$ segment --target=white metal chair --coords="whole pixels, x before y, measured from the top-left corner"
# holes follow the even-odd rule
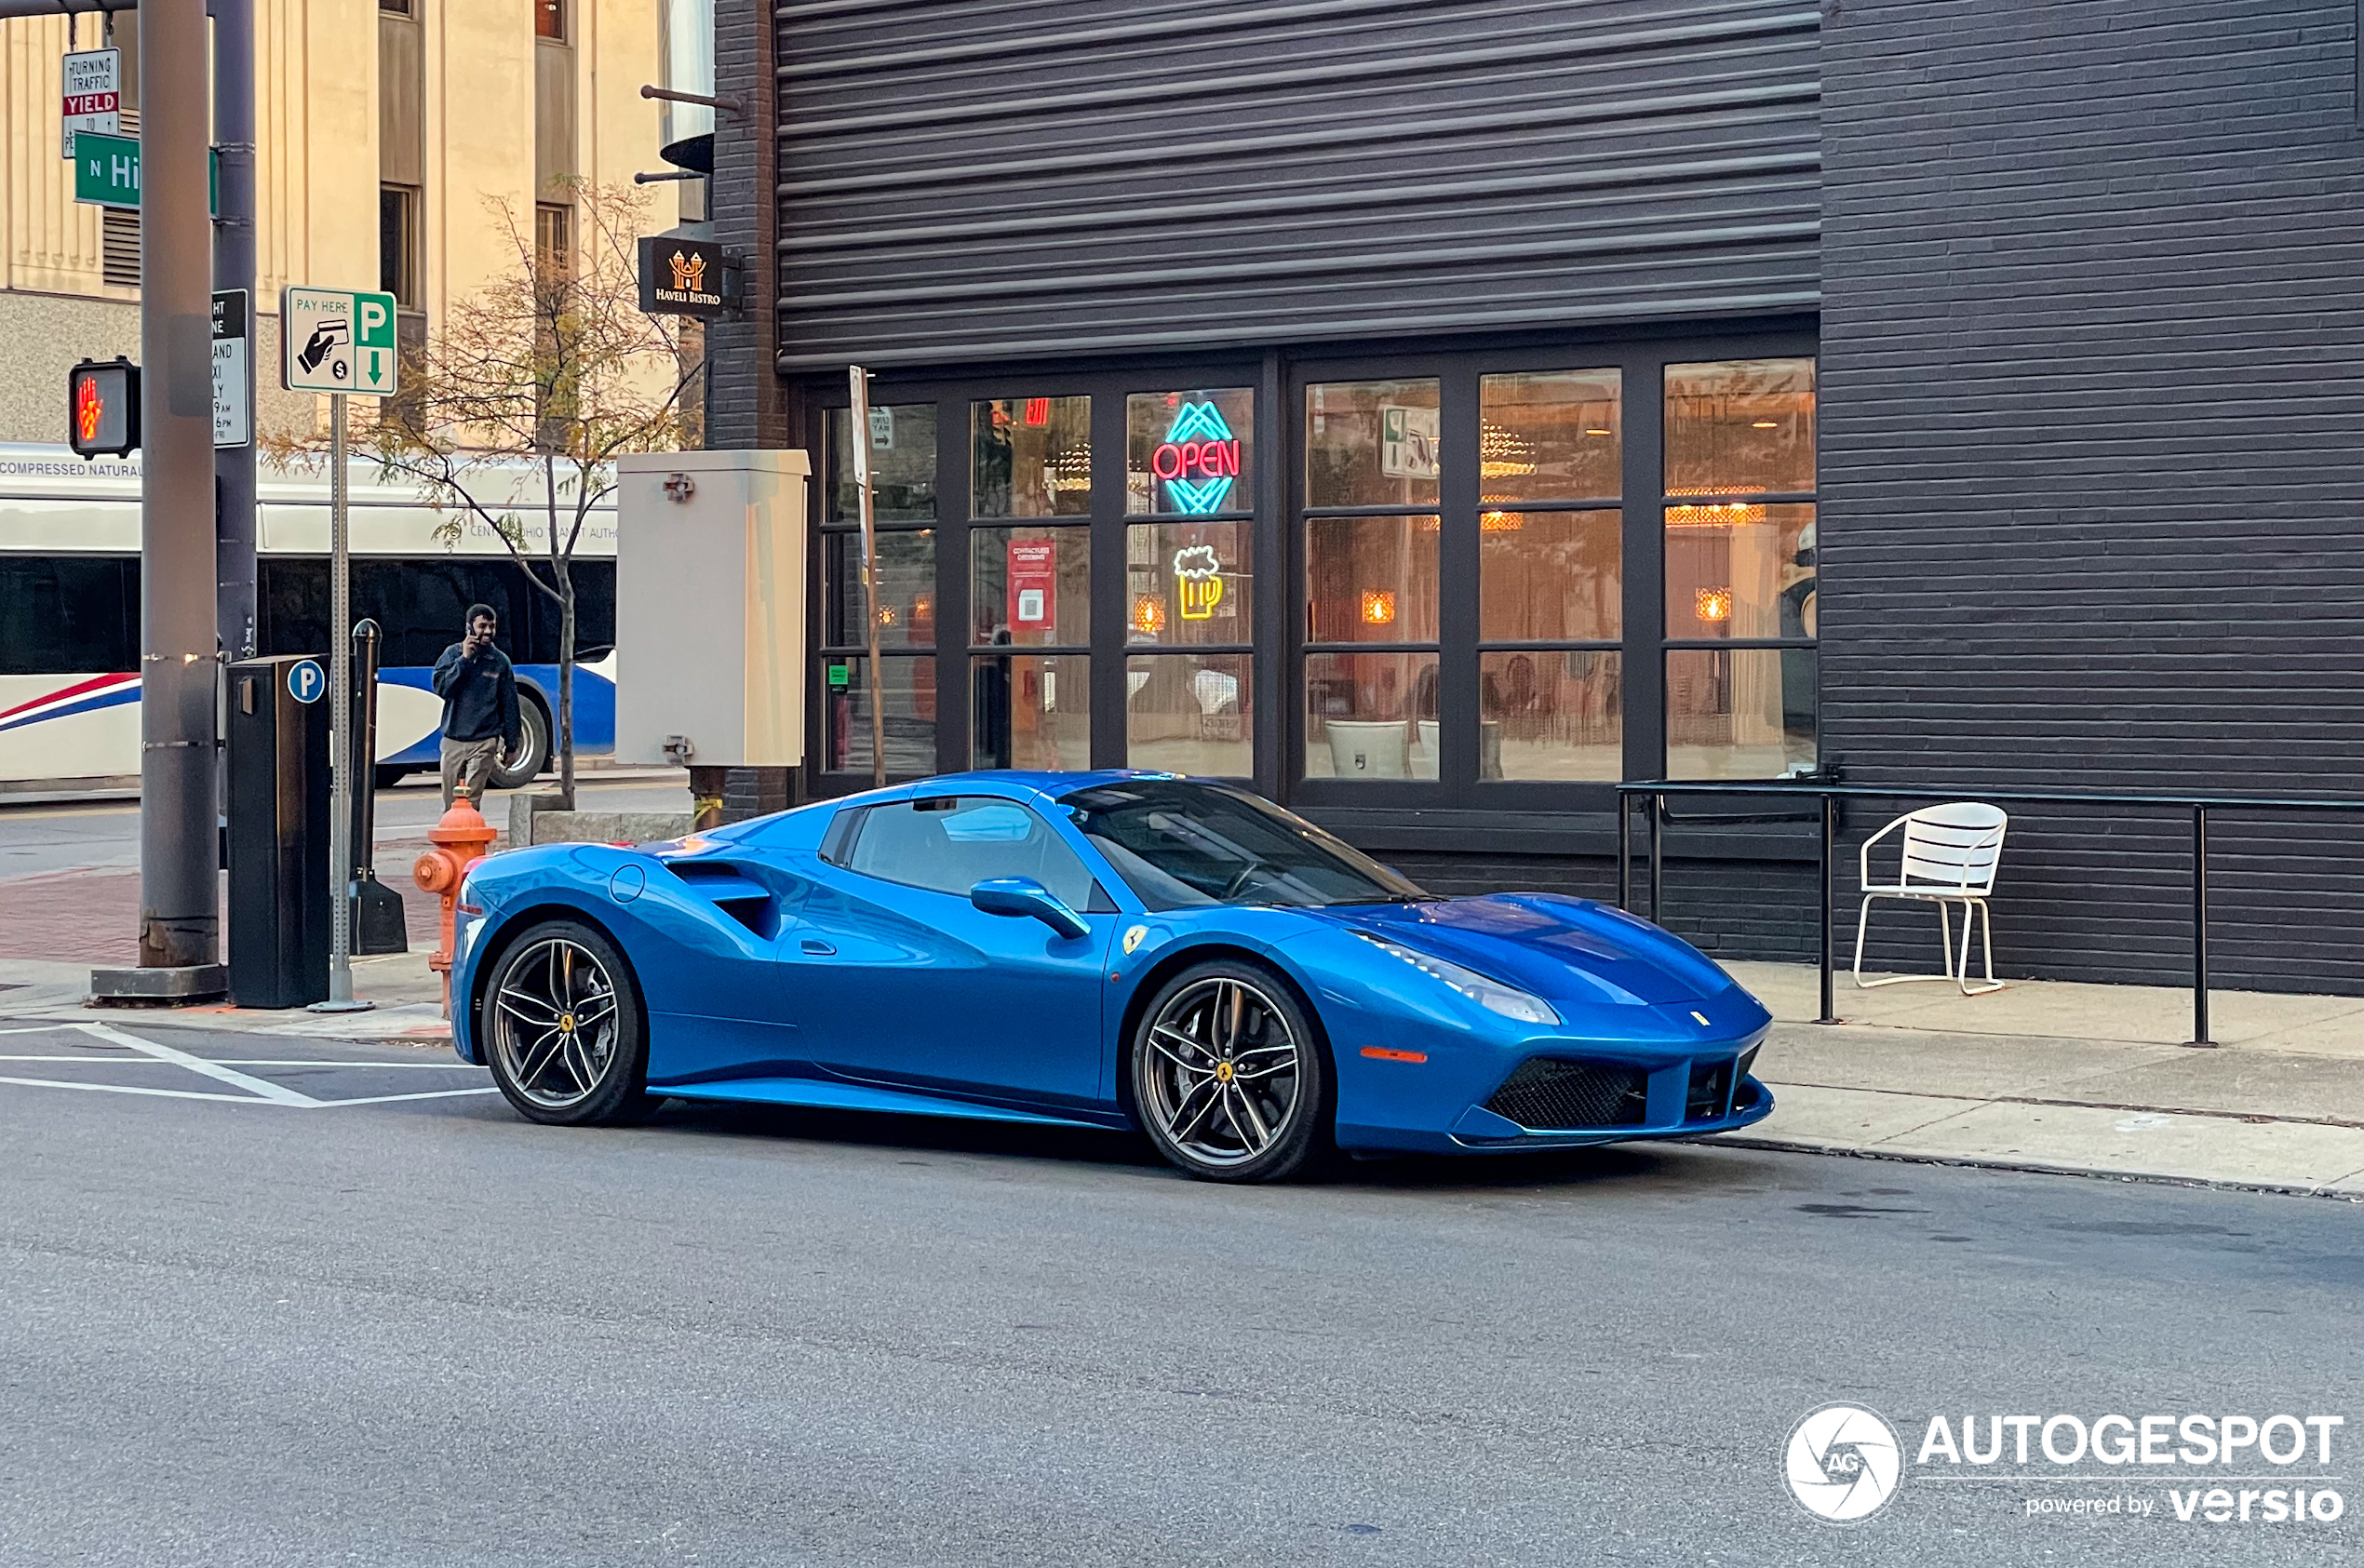
[[[1862,895],[1854,963],[1854,982],[1860,989],[1922,980],[1943,980],[1958,984],[1966,997],[2001,989],[2005,984],[1995,977],[1992,954],[1992,919],[1988,903],[1997,873],[2008,823],[2007,812],[1990,804],[1956,802],[1918,809],[1889,823],[1862,845],[1858,875]],[[1940,916],[1946,972],[1937,976],[1915,974],[1864,980],[1861,966],[1872,902],[1883,898],[1935,904]],[[1874,884],[1871,869],[1872,847],[1902,828],[1901,864],[1895,881]],[[1984,979],[1974,985],[1967,971],[1973,921],[1982,921]],[[1964,924],[1958,958],[1951,933],[1950,905],[1963,907]]]

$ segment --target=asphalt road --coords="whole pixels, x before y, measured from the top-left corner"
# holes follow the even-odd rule
[[[169,1091],[134,1094],[0,1084],[0,1563],[22,1564],[1088,1564],[1897,1563],[2318,1564],[2357,1560],[2357,1523],[2178,1522],[2162,1477],[2079,1467],[2091,1484],[1907,1481],[1883,1513],[1848,1530],[1808,1519],[1781,1483],[1783,1443],[1806,1412],[1845,1399],[1884,1413],[1914,1449],[1932,1414],[2344,1413],[2344,1446],[2364,1441],[2358,1209],[2333,1202],[1676,1145],[1524,1162],[1364,1165],[1328,1184],[1242,1191],[1182,1181],[1120,1136],[681,1106],[632,1132],[533,1128],[439,1052],[199,1034],[118,1013],[106,1025],[210,1062],[298,1064],[196,1069],[82,1029],[0,1036],[0,1075]],[[2029,1495],[2150,1497],[2154,1516],[2025,1517]]]

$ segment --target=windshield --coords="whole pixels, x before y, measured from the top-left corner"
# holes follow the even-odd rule
[[[1151,911],[1223,904],[1306,906],[1411,902],[1430,896],[1417,886],[1335,838],[1277,807],[1241,792],[1179,780],[1146,780],[1095,786],[1063,797],[1077,824]]]

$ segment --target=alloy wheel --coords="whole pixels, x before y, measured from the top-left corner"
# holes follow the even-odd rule
[[[1175,992],[1152,1021],[1142,1040],[1150,1057],[1141,1077],[1146,1112],[1174,1146],[1211,1167],[1237,1166],[1271,1149],[1287,1129],[1303,1088],[1302,1045],[1280,1007],[1257,985],[1233,976],[1212,976]]]
[[[606,1076],[618,1044],[619,1021],[615,985],[603,965],[587,948],[561,936],[537,941],[510,964],[493,998],[493,1042],[504,1074],[525,1098],[549,1110],[566,1110],[588,1099]]]

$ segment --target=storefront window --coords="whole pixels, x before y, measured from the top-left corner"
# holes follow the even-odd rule
[[[1082,396],[1001,398],[972,403],[972,512],[976,517],[1023,517],[1087,515],[1091,504],[1090,398]]]
[[[1127,659],[1127,766],[1203,776],[1248,778],[1253,773],[1253,656],[1242,652],[1138,656]]]
[[[1307,779],[1434,779],[1439,776],[1438,660],[1433,652],[1323,652],[1306,655],[1307,741],[1303,764]]]
[[[878,406],[869,410],[868,450],[874,519],[880,523],[932,521],[936,516],[936,409],[934,404]],[[849,439],[850,411],[841,409],[829,410],[830,476],[825,522],[859,522],[859,502]]]
[[[1669,775],[1680,778],[1766,778],[1809,771],[1817,765],[1816,611],[1815,361],[1793,358],[1667,366],[1665,375],[1666,503],[1664,509],[1666,746]],[[1768,493],[1800,499],[1767,502]]]
[[[1434,505],[1439,495],[1441,422],[1439,382],[1420,380],[1317,383],[1307,387],[1306,502],[1311,507],[1371,505]]]
[[[1621,491],[1619,437],[1620,372],[1611,369],[1490,374],[1480,380],[1480,454],[1482,500],[1486,503],[1616,498]]]
[[[1815,650],[1804,647],[1672,650],[1667,656],[1668,765],[1671,777],[1685,779],[1765,779],[1812,768],[1817,761]]]
[[[1538,650],[1490,651],[1481,655],[1481,734],[1479,776],[1483,779],[1615,781],[1622,776],[1623,721],[1620,653],[1607,650]]]
[[[1619,636],[1622,617],[1620,513],[1613,510],[1529,512],[1486,509],[1480,517],[1480,636],[1486,641],[1613,641]]]
[[[1665,493],[1673,497],[1724,493],[1810,492],[1816,488],[1816,366],[1810,357],[1668,366],[1666,369]]]
[[[1189,647],[1250,644],[1254,636],[1250,548],[1251,525],[1244,521],[1135,524],[1127,529],[1127,644]]]
[[[904,778],[937,772],[935,663],[932,657],[884,655],[884,728],[888,773]],[[867,776],[872,772],[871,686],[866,657],[852,655],[823,655],[823,742],[826,770]]]
[[[1815,637],[1815,508],[1809,504],[1710,503],[1669,505],[1666,515],[1666,623],[1671,639],[1801,639]]]
[[[935,558],[934,530],[883,529],[877,533],[880,597],[878,639],[880,648],[929,649],[934,646]],[[823,567],[826,646],[850,648],[866,646],[863,614],[866,600],[860,531],[836,529],[823,534]]]
[[[974,767],[1036,770],[1082,770],[1091,766],[1090,659],[1081,655],[1003,654],[983,654],[973,658],[973,759]]]
[[[972,529],[971,641],[974,645],[1084,646],[1090,642],[1090,533],[1082,528],[1021,527]]]
[[[1394,516],[1318,517],[1307,519],[1307,639],[1309,643],[1434,643],[1438,634],[1438,579],[1440,520],[1435,515]]]
[[[1127,397],[1126,513],[1131,516],[1170,515],[1202,516],[1253,509],[1253,393],[1249,388],[1134,395]]]

